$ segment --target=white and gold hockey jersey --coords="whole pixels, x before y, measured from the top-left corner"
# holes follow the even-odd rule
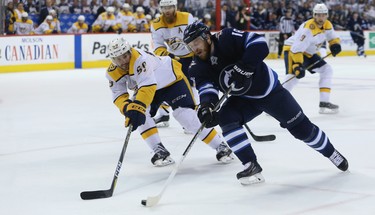
[[[322,45],[328,40],[330,46],[336,43],[340,43],[340,39],[335,33],[332,23],[328,20],[324,23],[322,28],[319,28],[317,24],[314,19],[310,19],[303,23],[292,37],[288,38],[284,43],[284,51],[291,51],[292,57],[294,63],[303,63],[303,55],[309,56],[309,57],[317,53]]]
[[[171,53],[181,58],[194,56],[189,50],[188,50],[183,41],[183,34],[186,27],[190,24],[194,22],[193,16],[189,13],[184,12],[176,11],[176,22],[171,24],[166,23],[164,20],[164,15],[162,15],[158,18],[152,21],[151,26],[151,30],[153,43],[154,47],[154,51],[157,55],[166,56]]]
[[[181,64],[174,60],[168,57],[155,56],[155,55],[136,48],[131,48],[131,57],[128,71],[123,70],[112,63],[107,70],[106,76],[110,83],[110,87],[112,91],[113,101],[122,113],[126,101],[129,97],[128,89],[135,91],[135,99],[144,103],[148,108],[151,103],[157,90],[164,88],[178,81],[182,80],[184,76],[181,70]]]
[[[136,31],[136,25],[135,18],[132,12],[128,11],[120,11],[117,16],[117,20],[120,24],[121,25],[122,31],[127,32],[133,32],[135,29]]]
[[[105,33],[110,27],[115,31],[116,31],[120,28],[120,24],[116,19],[115,15],[113,14],[108,15],[108,13],[106,12],[102,12],[104,13],[101,13],[92,25],[92,29],[94,33],[100,32],[100,30],[103,30]]]
[[[71,33],[78,34],[87,33],[88,29],[88,25],[85,23],[80,24],[78,21],[74,23],[73,24],[68,30],[67,33]]]
[[[24,23],[23,21],[19,19],[14,24],[14,30],[16,35],[25,35],[34,34],[34,25],[32,20],[31,19],[27,19]]]

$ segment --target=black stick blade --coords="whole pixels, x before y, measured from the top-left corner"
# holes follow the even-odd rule
[[[251,135],[255,141],[261,142],[268,141],[274,141],[276,138],[276,136],[272,134],[270,135],[266,135],[262,136],[256,135],[252,133],[251,134]]]
[[[100,190],[98,191],[85,191],[80,193],[80,195],[81,199],[86,200],[98,199],[103,198],[108,198],[112,196],[113,195],[113,191],[109,190]]]

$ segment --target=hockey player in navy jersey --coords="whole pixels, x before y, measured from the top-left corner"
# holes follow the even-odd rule
[[[197,21],[187,27],[184,33],[184,41],[195,54],[194,59],[189,71],[191,76],[195,79],[200,98],[200,107],[198,111],[198,116],[201,122],[205,124],[207,128],[220,125],[224,137],[228,144],[244,166],[244,170],[238,173],[237,177],[243,185],[263,182],[262,169],[257,161],[257,157],[245,132],[243,125],[264,112],[273,117],[280,122],[281,127],[285,128],[296,138],[303,141],[309,146],[328,158],[338,168],[343,171],[348,170],[348,163],[345,157],[336,150],[325,133],[317,126],[310,121],[294,98],[286,89],[282,87],[275,72],[263,62],[269,52],[265,39],[259,34],[241,31],[231,28],[226,28],[211,36],[207,26],[201,22]],[[218,112],[213,111],[214,104],[217,103],[219,91],[227,91],[231,85],[231,91],[230,96]]]

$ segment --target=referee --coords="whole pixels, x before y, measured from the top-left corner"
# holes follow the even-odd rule
[[[294,25],[294,21],[292,18],[292,10],[290,9],[288,9],[285,14],[285,15],[280,18],[279,30],[280,30],[278,42],[278,58],[280,58],[285,40],[289,38],[295,30]]]

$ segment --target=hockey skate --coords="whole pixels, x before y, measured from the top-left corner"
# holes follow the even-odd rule
[[[343,171],[345,171],[347,170],[349,165],[348,166],[348,162],[346,158],[336,150],[335,150],[331,156],[329,158],[330,161],[339,169]]]
[[[262,172],[262,168],[261,167],[258,163],[257,161],[253,162],[250,162],[246,164],[245,165],[245,169],[237,174],[237,178],[243,186],[244,185],[250,185],[254,184],[263,183],[265,180],[261,173]]]
[[[224,143],[221,143],[216,149],[217,153],[216,156],[217,160],[223,163],[228,163],[234,159],[231,155],[232,154],[232,150]]]
[[[155,122],[156,126],[156,127],[160,128],[165,127],[169,127],[169,122],[170,116],[168,115],[160,115],[156,116],[153,118]]]
[[[152,164],[157,167],[161,167],[169,165],[174,163],[175,162],[170,156],[170,154],[164,146],[160,143],[155,151],[155,153],[153,157],[151,159]]]
[[[319,113],[322,114],[334,114],[338,113],[339,109],[339,106],[331,103],[329,102],[320,102],[319,105],[320,108]]]

